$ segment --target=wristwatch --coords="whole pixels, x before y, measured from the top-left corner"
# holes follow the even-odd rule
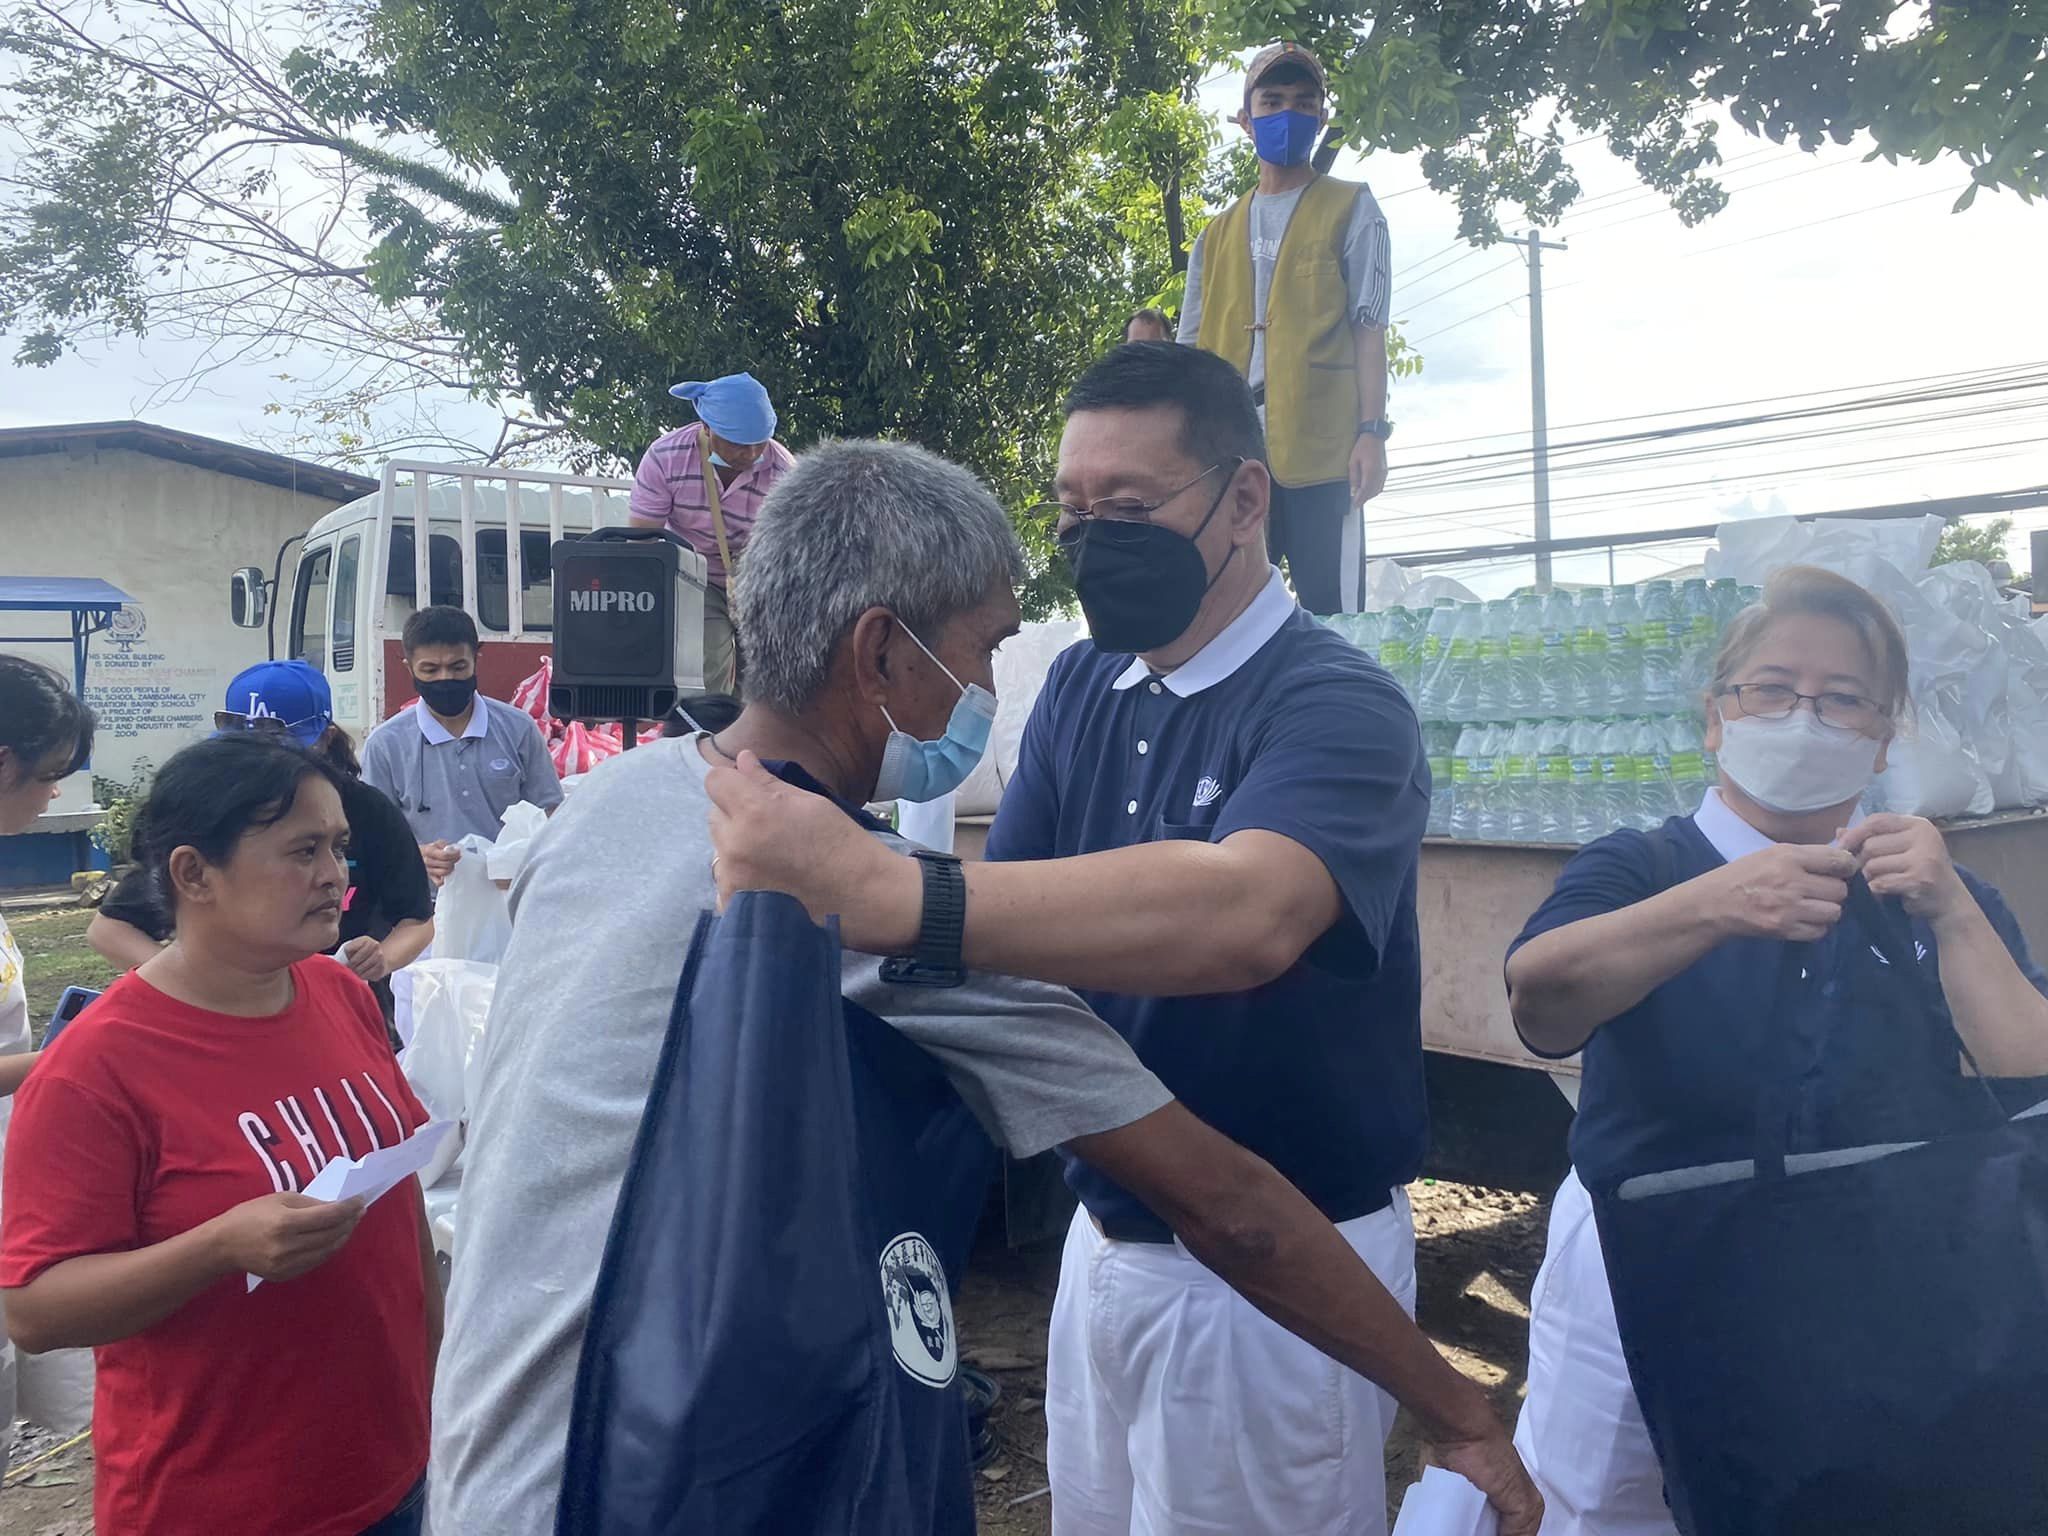
[[[923,884],[923,901],[919,935],[912,954],[885,959],[879,975],[885,984],[946,988],[961,986],[966,980],[962,957],[966,895],[964,874],[959,857],[919,847],[910,854],[919,863]]]
[[[1357,431],[1357,436],[1371,436],[1384,441],[1392,435],[1394,424],[1389,420],[1384,417],[1360,422]]]

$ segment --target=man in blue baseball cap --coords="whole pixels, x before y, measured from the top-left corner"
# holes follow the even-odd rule
[[[332,725],[331,690],[323,674],[302,660],[260,662],[237,675],[226,689],[223,708],[215,712],[215,735],[252,730],[285,736],[303,748],[314,748]]]
[[[739,659],[727,596],[729,579],[765,497],[795,459],[774,437],[778,418],[765,388],[746,371],[707,381],[675,384],[670,394],[695,406],[699,420],[658,438],[643,456],[630,499],[630,522],[635,526],[667,529],[705,557],[708,566],[704,638],[704,688],[729,695],[738,691]]]

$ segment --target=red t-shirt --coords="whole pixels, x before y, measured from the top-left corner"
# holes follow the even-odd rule
[[[370,1208],[341,1252],[300,1279],[247,1290],[241,1273],[226,1276],[151,1329],[95,1349],[96,1525],[109,1536],[353,1536],[393,1510],[425,1470],[428,1448],[429,1366],[417,1190],[403,1185]],[[293,966],[294,1002],[277,1016],[246,1019],[199,1010],[172,999],[132,973],[115,983],[46,1053],[16,1098],[0,1203],[0,1288],[21,1288],[54,1264],[83,1255],[144,1247],[184,1232],[248,1199],[303,1187],[330,1158],[394,1144],[429,1120],[391,1055],[379,1009],[367,985],[324,955]]]

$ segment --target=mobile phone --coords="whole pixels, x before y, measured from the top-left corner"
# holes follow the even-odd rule
[[[70,985],[62,994],[43,1038],[41,1049],[48,1049],[70,1022],[101,996],[100,990]]]

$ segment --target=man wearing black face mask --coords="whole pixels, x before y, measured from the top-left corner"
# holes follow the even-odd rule
[[[436,885],[444,881],[459,859],[458,840],[472,834],[495,841],[506,809],[523,800],[550,812],[563,800],[559,778],[534,721],[511,705],[478,694],[476,670],[479,638],[472,618],[458,607],[438,606],[418,610],[407,620],[402,635],[403,651],[419,702],[382,723],[367,738],[362,755],[363,778],[395,800],[420,842],[422,856]]]
[[[1400,1302],[1414,1307],[1414,1237],[1403,1187],[1419,1174],[1426,1140],[1415,879],[1430,781],[1414,710],[1390,675],[1298,607],[1268,559],[1265,443],[1245,380],[1225,359],[1191,348],[1130,343],[1097,362],[1069,393],[1052,516],[1092,634],[1055,661],[1031,717],[981,863],[964,866],[964,907],[941,902],[966,966],[1070,985],[1201,1118],[1262,1156],[1310,1199]],[[1224,1293],[1141,1198],[1080,1156],[1066,1158],[1068,1180],[1083,1203],[1067,1239],[1047,1358],[1048,1463],[1060,1536],[1125,1536],[1130,1530],[1226,1530],[1254,1536],[1384,1532],[1383,1446],[1394,1400]],[[908,953],[927,917],[920,871],[909,859],[845,834],[796,795],[745,765],[710,775],[720,890],[781,889],[840,919],[844,943],[875,954]],[[1447,1460],[1497,1499],[1505,1531],[1536,1528],[1498,1431],[1480,1422],[1448,1434]]]

